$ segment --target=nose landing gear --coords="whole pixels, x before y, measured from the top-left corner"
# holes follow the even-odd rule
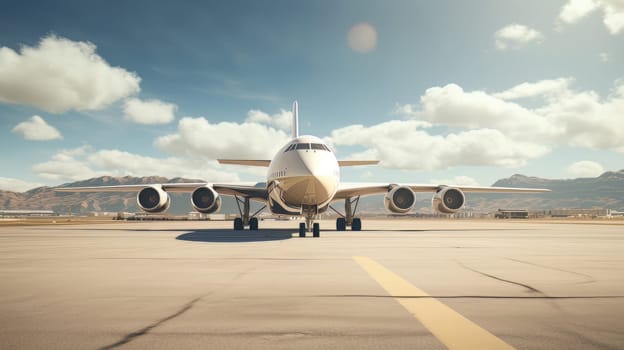
[[[314,223],[313,226],[313,237],[320,237],[320,227],[319,223]]]
[[[313,237],[317,238],[320,237],[320,224],[318,223],[313,223],[312,226],[312,231]],[[304,238],[306,237],[306,223],[300,223],[299,226],[299,237]]]
[[[306,231],[310,232],[311,231],[314,237],[320,237],[320,223],[314,223],[314,219],[318,213],[318,208],[315,206],[311,206],[307,207],[304,207],[303,210],[306,222],[304,223],[300,223],[299,228],[299,237],[306,237]]]

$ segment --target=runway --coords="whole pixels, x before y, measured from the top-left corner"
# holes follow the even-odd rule
[[[533,221],[363,220],[363,232],[335,232],[333,221],[321,221],[321,238],[297,238],[295,221],[262,221],[258,232],[232,232],[230,222],[148,222],[78,225],[0,226],[0,349],[168,349],[172,348],[235,349],[514,349],[624,349],[624,225],[546,223]]]

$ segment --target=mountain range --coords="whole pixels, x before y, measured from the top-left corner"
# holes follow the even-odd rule
[[[551,193],[537,194],[466,194],[467,209],[479,212],[491,212],[499,208],[539,210],[566,208],[606,208],[618,210],[624,209],[624,169],[616,172],[606,172],[596,178],[584,178],[555,180],[532,177],[517,174],[505,179],[498,180],[492,186],[545,188],[552,189]],[[136,201],[136,193],[57,193],[50,187],[39,187],[22,193],[0,190],[0,210],[53,210],[58,213],[86,214],[92,212],[135,212],[139,211]],[[63,187],[141,184],[179,182],[202,182],[202,180],[178,178],[169,179],[157,176],[141,177],[116,177],[105,176],[64,184]],[[384,213],[383,196],[362,197],[359,206],[362,213]],[[180,214],[192,211],[189,194],[171,194],[172,203],[169,213]],[[431,213],[431,195],[417,194],[416,212]],[[221,213],[237,213],[236,204],[233,198],[224,195]],[[336,203],[336,208],[341,210],[341,203]],[[252,209],[261,207],[256,203]]]

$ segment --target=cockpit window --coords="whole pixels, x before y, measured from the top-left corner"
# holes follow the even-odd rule
[[[325,151],[332,152],[331,149],[324,144],[314,143],[299,143],[295,144],[292,144],[288,146],[284,152],[286,152],[294,150],[320,150]]]
[[[299,143],[301,144],[297,144],[296,147],[297,150],[306,149],[306,150],[310,149],[310,144],[308,143]]]

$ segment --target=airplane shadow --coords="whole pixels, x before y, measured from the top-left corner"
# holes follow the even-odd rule
[[[199,230],[183,233],[176,237],[177,240],[196,242],[227,243],[261,242],[266,241],[274,241],[290,239],[293,237],[293,230],[287,229],[263,229],[256,231],[251,231],[247,230],[243,231],[234,231],[230,229],[206,229],[204,230]]]

